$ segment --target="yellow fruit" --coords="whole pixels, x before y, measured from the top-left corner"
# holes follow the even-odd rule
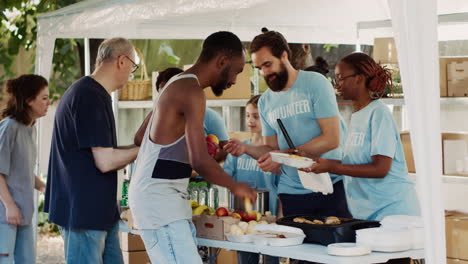
[[[260,221],[262,218],[262,214],[258,212],[256,214],[256,221]]]
[[[244,208],[246,212],[248,212],[252,211],[252,204],[250,199],[248,198],[244,198]]]
[[[193,200],[189,200],[191,208],[194,209],[192,208],[197,208],[199,206],[198,202]]]
[[[215,209],[211,207],[209,207],[208,210],[208,214],[211,215],[215,215]]]
[[[209,134],[206,138],[206,141],[216,143],[214,144],[219,145],[219,140],[217,136],[213,134]]]
[[[199,206],[196,208],[192,210],[192,214],[195,215],[201,215],[204,211],[208,209],[208,206],[204,205],[200,205],[202,206]]]

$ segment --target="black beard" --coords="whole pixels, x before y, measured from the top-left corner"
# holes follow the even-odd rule
[[[220,96],[223,94],[224,90],[228,88],[228,81],[229,67],[227,67],[221,72],[220,81],[211,87],[212,92],[216,95],[214,96]]]
[[[280,72],[270,74],[264,78],[269,88],[275,92],[278,92],[284,89],[288,81],[288,73],[283,63],[280,67]],[[271,76],[275,76],[276,78],[270,81],[271,80],[269,80]]]

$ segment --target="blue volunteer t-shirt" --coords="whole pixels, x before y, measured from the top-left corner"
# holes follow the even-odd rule
[[[218,137],[219,141],[226,141],[229,139],[224,122],[220,115],[214,110],[207,107],[205,111],[204,126],[205,136],[212,134],[216,135]]]
[[[117,171],[102,173],[96,168],[91,147],[117,147],[115,123],[112,108],[111,97],[103,87],[91,77],[86,76],[73,83],[67,90],[60,101],[55,117],[51,147],[44,211],[49,213],[49,220],[65,228],[104,230],[111,228],[119,219],[116,197],[117,193]]]
[[[349,208],[354,218],[380,221],[387,215],[419,215],[420,211],[413,182],[409,179],[401,141],[397,127],[387,106],[379,100],[375,100],[359,111],[352,114],[344,149],[342,163],[354,165],[372,163],[372,156],[380,155],[392,158],[392,165],[390,171],[385,177],[380,179],[344,177],[344,185]]]
[[[321,157],[329,159],[340,160],[342,156],[341,147],[344,142],[345,126],[339,113],[333,88],[330,82],[322,75],[318,73],[312,72],[299,71],[296,82],[289,90],[285,91],[275,92],[269,89],[260,97],[259,104],[259,109],[262,125],[262,132],[263,136],[272,136],[277,135],[278,143],[280,150],[289,149],[288,145],[283,134],[278,125],[277,119],[281,119],[291,139],[296,147],[304,144],[321,135],[322,132],[316,119],[328,118],[338,116],[340,119],[340,136],[340,147],[323,154]],[[280,178],[278,188],[278,193],[293,194],[301,194],[312,193],[312,191],[305,189],[300,181],[296,168],[282,165],[283,173]],[[341,176],[331,174],[333,184],[342,179]]]
[[[278,180],[279,176],[268,172],[264,172],[259,168],[255,159],[250,156],[246,154],[236,157],[229,154],[226,159],[224,164],[224,168],[225,172],[233,177],[236,181],[241,182],[246,182],[253,188],[261,189],[265,189],[269,191],[269,210],[273,215],[277,215],[278,204],[277,193]],[[242,141],[247,144],[251,144],[251,139]]]

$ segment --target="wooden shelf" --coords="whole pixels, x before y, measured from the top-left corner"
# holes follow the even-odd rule
[[[443,183],[456,184],[463,184],[468,185],[468,176],[450,175],[442,175],[442,177]],[[414,173],[409,173],[409,176],[411,180],[416,181],[416,174]]]
[[[218,100],[207,100],[207,107],[244,107],[249,99],[220,99]],[[153,101],[149,100],[144,101],[118,101],[118,109],[130,109],[153,108]],[[468,105],[468,97],[446,97],[439,99],[442,105]],[[394,105],[399,106],[404,105],[404,98],[383,98],[381,101],[388,105]],[[338,100],[338,105],[351,105],[351,101]]]
[[[221,99],[219,100],[207,100],[206,106],[210,107],[244,107],[249,99],[231,99],[225,100]],[[145,100],[147,101],[119,101],[118,104],[118,108],[121,109],[131,109],[152,108],[153,106],[153,101],[149,100]]]
[[[147,101],[118,101],[118,108],[121,109],[139,109],[152,108],[153,106],[153,101],[149,100],[145,100]]]

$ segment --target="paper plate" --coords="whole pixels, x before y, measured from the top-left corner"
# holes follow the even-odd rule
[[[327,252],[329,255],[340,256],[360,256],[367,255],[371,253],[371,250],[369,246],[353,243],[334,243],[336,244],[331,244],[327,246]]]
[[[270,152],[273,161],[279,163],[289,166],[299,168],[306,168],[312,166],[313,163],[314,165],[314,161],[312,159],[295,155],[283,153],[274,152]]]

